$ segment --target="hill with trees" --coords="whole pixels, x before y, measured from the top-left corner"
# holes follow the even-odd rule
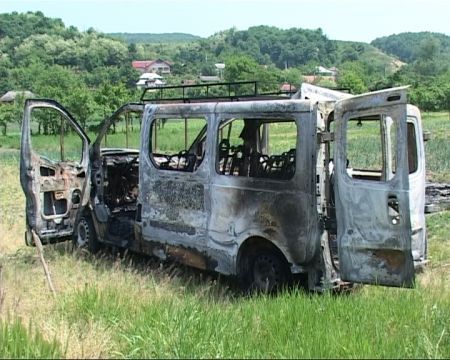
[[[183,33],[160,33],[156,34],[152,33],[108,33],[107,35],[114,38],[124,41],[129,44],[133,43],[136,44],[144,44],[167,43],[183,43],[190,42],[201,39],[201,37],[195,35]]]
[[[66,27],[60,19],[50,19],[40,12],[14,13],[8,14],[0,14],[0,94],[13,90],[28,90],[40,97],[55,99],[65,105],[80,122],[86,123],[88,119],[99,121],[122,103],[136,97],[134,86],[138,74],[130,65],[134,55],[130,50],[126,43],[108,37],[91,29],[81,33],[76,27]],[[4,105],[0,107],[0,124],[4,129],[8,121],[20,121],[20,111],[12,111]]]
[[[404,33],[376,39],[371,44],[384,51],[396,56],[400,59],[408,63],[408,65],[403,67],[389,77],[383,82],[383,86],[393,86],[407,84],[412,86],[410,93],[412,102],[418,104],[424,111],[430,111],[446,109],[450,112],[450,37],[443,34],[427,32],[420,32],[416,33]]]
[[[370,44],[366,43],[330,40],[321,29],[310,30],[295,28],[284,30],[269,26],[257,26],[240,31],[234,28],[219,32],[207,38],[200,38],[187,34],[102,34],[91,28],[83,32],[72,26],[66,27],[61,20],[47,17],[41,12],[13,13],[0,14],[0,94],[13,90],[28,90],[40,97],[53,98],[65,105],[81,123],[98,122],[124,102],[139,99],[140,92],[134,86],[140,74],[131,67],[131,60],[163,59],[172,63],[171,74],[165,77],[168,85],[176,85],[186,80],[198,81],[199,75],[217,75],[216,63],[226,63],[222,78],[227,81],[256,80],[263,91],[277,91],[284,81],[299,87],[304,75],[316,75],[316,70],[320,66],[337,68],[337,76],[333,81],[319,76],[315,78],[319,85],[349,89],[353,94],[399,85],[411,85],[411,100],[425,110],[449,109],[450,105],[450,37],[443,34],[425,33],[405,33],[377,39]],[[0,106],[0,124],[5,130],[8,121],[20,121],[20,110],[12,111],[5,106]]]
[[[424,57],[429,52],[434,55],[437,51],[440,56],[450,56],[450,37],[444,34],[428,32],[419,32],[415,33],[407,32],[406,33],[396,34],[384,37],[378,38],[372,41],[371,44],[386,53],[397,57],[404,62],[411,63]]]

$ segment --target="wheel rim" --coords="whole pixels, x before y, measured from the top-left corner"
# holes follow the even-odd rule
[[[81,219],[78,225],[77,238],[77,246],[80,247],[84,247],[88,244],[89,238],[89,228],[87,223],[85,219]]]
[[[258,289],[266,291],[271,291],[275,289],[281,285],[283,280],[280,267],[278,262],[271,256],[265,255],[256,256],[253,266],[253,272],[254,286]]]

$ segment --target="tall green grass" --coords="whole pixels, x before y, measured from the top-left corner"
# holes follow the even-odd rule
[[[336,296],[330,293],[309,295],[298,291],[288,292],[275,297],[261,296],[250,298],[219,298],[197,295],[191,290],[186,290],[183,296],[158,299],[131,297],[113,286],[100,291],[94,287],[88,287],[65,300],[60,310],[72,321],[91,322],[100,322],[108,328],[112,328],[117,346],[112,355],[129,358],[199,358],[342,358],[445,358],[450,356],[449,322],[450,318],[450,300],[443,292],[435,291],[430,292],[423,289],[401,290],[371,287],[362,292]]]
[[[60,344],[55,341],[49,342],[44,339],[41,334],[30,325],[28,329],[23,326],[19,319],[9,322],[0,321],[0,358],[38,358],[47,359],[51,358],[60,359],[63,353]]]
[[[423,124],[424,130],[430,132],[431,138],[425,145],[426,159],[426,166],[429,179],[433,181],[450,181],[450,118],[448,113],[441,112],[443,113],[428,113],[422,114],[423,118]]]

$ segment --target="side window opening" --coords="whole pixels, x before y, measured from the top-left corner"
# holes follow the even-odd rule
[[[408,160],[409,174],[415,173],[417,171],[418,167],[417,141],[416,134],[416,128],[414,123],[412,122],[408,122],[407,125],[407,130],[408,152]]]
[[[294,176],[295,170],[297,139],[297,127],[295,121],[290,119],[282,120],[241,119],[237,118],[222,121],[219,127],[218,142],[218,154],[216,166],[217,172],[222,175],[289,180]]]
[[[151,127],[150,146],[150,157],[155,167],[162,170],[172,170],[186,172],[195,172],[199,167],[203,161],[205,153],[205,148],[206,120],[203,118],[162,118],[153,120]]]
[[[347,123],[347,173],[354,178],[373,181],[388,181],[394,177],[396,171],[397,161],[397,123],[389,116],[378,114],[373,115],[349,119]]]
[[[42,206],[42,215],[48,217],[67,214],[69,210],[70,203],[66,194],[67,192],[64,186],[67,180],[78,166],[82,163],[83,157],[83,141],[65,114],[53,107],[31,107],[29,123],[30,129],[30,145],[33,150],[40,158],[38,171],[40,176],[46,178],[50,178],[41,185],[39,195]],[[79,193],[79,189],[73,191],[72,202],[75,203]],[[82,179],[86,175],[81,171],[78,175]]]
[[[52,163],[63,162],[70,162],[81,163],[83,151],[83,141],[71,126],[63,114],[54,108],[46,107],[41,108],[37,107],[31,110],[30,128],[31,134],[31,146],[35,152]],[[46,169],[41,169],[41,172],[46,172]]]

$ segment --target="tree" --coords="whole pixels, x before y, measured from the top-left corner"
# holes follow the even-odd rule
[[[299,69],[295,68],[290,68],[280,72],[279,82],[286,82],[295,86],[296,86],[300,85],[301,79],[301,73]]]
[[[362,67],[356,63],[346,63],[341,69],[339,75],[337,79],[337,83],[338,87],[344,89],[348,89],[354,94],[358,94],[366,92],[368,89],[364,81],[364,75]]]
[[[226,81],[230,82],[248,80],[255,80],[255,74],[258,67],[258,63],[250,57],[246,55],[234,55],[226,58],[226,66],[224,72],[224,77]]]
[[[122,105],[130,100],[131,94],[123,84],[112,85],[105,82],[94,92],[93,97],[98,109],[99,109],[103,118],[105,118],[109,116]]]
[[[72,88],[70,92],[68,92],[64,98],[63,102],[65,106],[71,113],[74,117],[80,124],[84,128],[86,128],[86,124],[89,118],[92,113],[94,108],[94,104],[93,97],[91,93],[86,86],[82,85],[77,87]]]
[[[0,125],[2,129],[1,132],[3,136],[7,136],[7,128],[8,124],[13,123],[15,119],[15,110],[14,105],[10,104],[3,104],[5,105],[0,105]]]

